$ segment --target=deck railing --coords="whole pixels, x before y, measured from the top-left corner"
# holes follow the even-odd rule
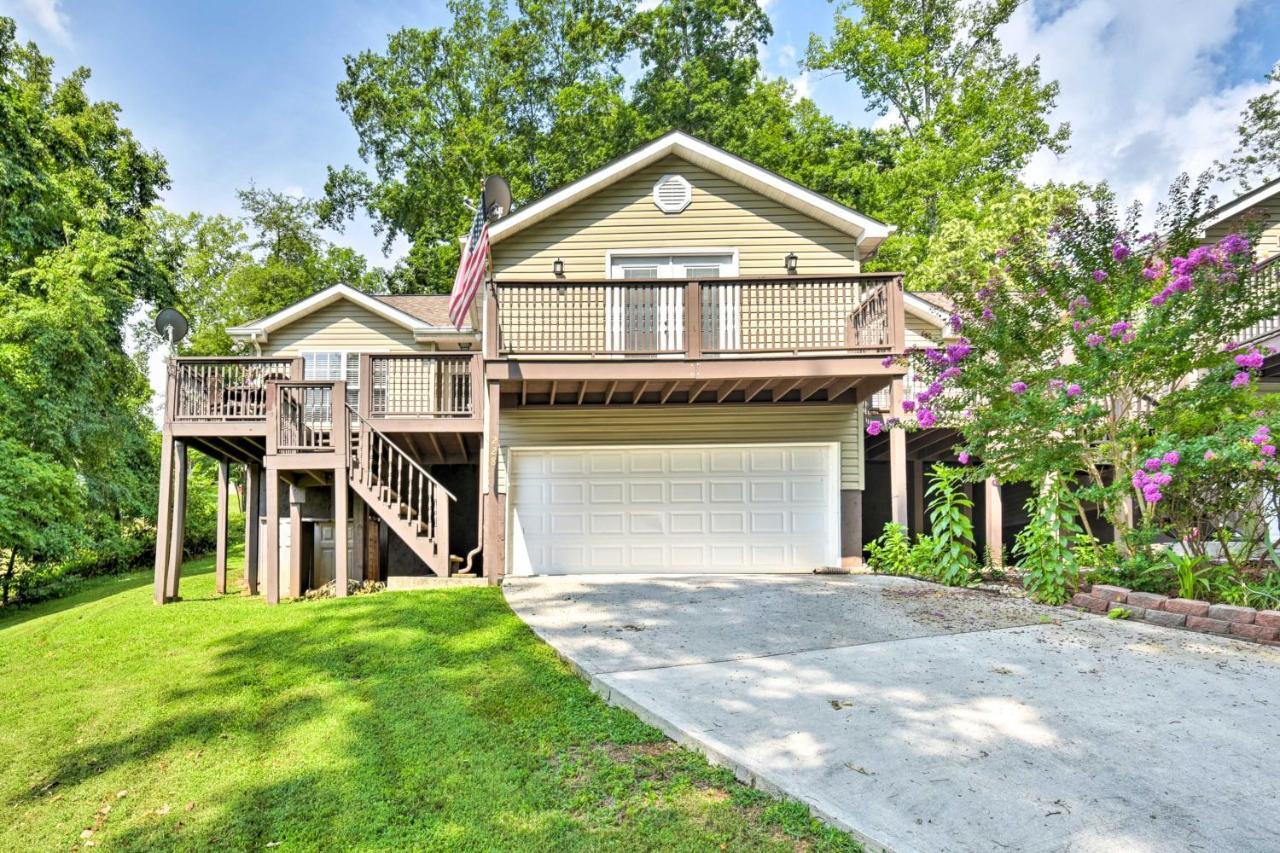
[[[475,355],[375,355],[371,357],[372,391],[369,410],[370,418],[424,418],[471,417],[474,412],[473,366]]]
[[[1275,255],[1259,264],[1248,284],[1248,291],[1254,302],[1271,302],[1275,300],[1277,289],[1280,289],[1280,255]],[[1243,342],[1254,342],[1280,334],[1280,314],[1261,320],[1249,328],[1239,339]]]
[[[416,532],[437,544],[443,543],[447,554],[449,523],[449,502],[457,499],[398,445],[371,422],[364,419],[352,408],[347,407],[345,413],[357,437],[348,450],[349,477],[377,494],[382,501],[396,508],[397,516],[418,528]]]
[[[268,407],[274,414],[272,427],[275,453],[342,452],[345,445],[343,435],[347,429],[344,382],[318,381],[280,381],[270,383],[268,390]]]
[[[289,358],[181,358],[170,361],[168,369],[170,381],[170,416],[174,421],[205,422],[261,421],[266,419],[267,385],[272,380],[301,378],[300,360]]]
[[[498,282],[497,354],[501,356],[542,355],[585,357],[683,356],[690,357],[831,352],[877,353],[894,352],[901,347],[903,321],[900,277],[893,275],[860,275],[763,279],[721,279],[694,281],[649,280]]]

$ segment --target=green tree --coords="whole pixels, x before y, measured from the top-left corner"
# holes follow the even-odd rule
[[[154,512],[154,464],[148,441],[153,430],[146,409],[151,394],[142,371],[124,350],[126,319],[139,303],[166,301],[171,297],[171,256],[156,241],[147,213],[168,181],[163,158],[143,148],[118,119],[118,106],[88,98],[85,88],[90,72],[81,68],[55,83],[52,64],[33,44],[19,45],[12,20],[0,18],[0,453],[5,457],[0,494],[0,550],[8,557],[5,572],[20,562],[31,567],[66,555],[79,545],[104,542]]]
[[[1217,164],[1220,176],[1223,180],[1236,181],[1244,191],[1280,176],[1280,64],[1276,64],[1266,78],[1269,84],[1268,90],[1249,100],[1241,115],[1237,131],[1238,142],[1231,158]]]
[[[509,179],[517,204],[532,200],[673,129],[686,131],[851,205],[862,207],[889,152],[878,134],[837,123],[783,81],[763,78],[757,50],[773,31],[757,0],[683,0],[636,13],[632,2],[544,0],[508,4],[490,0],[456,0],[449,6],[456,18],[449,29],[403,30],[391,36],[385,52],[351,56],[337,95],[361,139],[360,156],[373,167],[371,175],[353,167],[329,171],[326,214],[333,223],[365,208],[388,240],[403,235],[411,241],[408,256],[391,278],[392,290],[446,290],[452,281],[459,254],[457,239],[471,220],[481,177],[498,173]],[[618,67],[630,55],[640,62],[639,77],[628,94]]]
[[[346,58],[346,78],[338,85],[338,99],[360,138],[359,156],[374,167],[372,176],[357,168],[331,169],[326,187],[329,221],[338,222],[358,208],[366,209],[388,242],[401,235],[411,240],[411,253],[390,284],[397,290],[444,290],[451,281],[459,253],[456,237],[465,232],[485,174],[503,174],[519,201],[533,198],[610,160],[633,140],[633,117],[623,98],[624,81],[617,68],[623,57],[623,30],[631,12],[631,2],[544,0],[451,0],[452,26],[427,30],[408,28],[391,35],[384,53],[369,51]]]
[[[197,355],[231,354],[234,347],[226,329],[270,314],[340,282],[369,293],[385,290],[384,274],[351,249],[333,244],[324,237],[318,202],[253,187],[238,194],[246,215],[240,218],[194,213],[182,216],[158,210],[155,215],[160,235],[176,258],[176,302],[191,321],[191,333],[181,346],[182,353]]]
[[[881,249],[877,265],[912,270],[925,256],[929,240],[944,222],[981,217],[983,206],[1019,186],[1018,174],[1036,152],[1065,150],[1069,127],[1052,127],[1047,117],[1056,102],[1057,83],[1043,83],[1037,61],[1025,64],[1002,48],[996,30],[1010,18],[1022,0],[853,0],[839,7],[831,39],[811,38],[805,64],[812,70],[840,74],[858,86],[870,107],[889,120],[883,136],[891,154],[873,184],[874,197],[864,211],[899,226],[900,232]]]

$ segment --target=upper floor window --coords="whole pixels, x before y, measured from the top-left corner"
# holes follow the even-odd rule
[[[611,253],[609,257],[609,277],[613,279],[699,279],[733,277],[738,274],[736,252],[720,250],[714,250],[706,253],[684,252],[677,254],[661,254],[639,253],[633,254]]]
[[[334,351],[305,351],[301,353],[304,360],[304,378],[310,380],[346,381],[347,403],[354,407],[358,404],[359,388],[359,354],[354,352]]]

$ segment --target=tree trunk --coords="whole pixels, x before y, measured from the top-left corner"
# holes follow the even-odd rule
[[[10,556],[3,582],[3,597],[1,603],[6,606],[9,601],[10,590],[15,568],[16,554],[16,548],[10,549]]]

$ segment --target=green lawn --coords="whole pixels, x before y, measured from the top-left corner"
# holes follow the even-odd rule
[[[108,849],[231,847],[281,850],[397,847],[480,850],[642,849],[858,849],[849,837],[822,826],[796,803],[779,803],[741,785],[626,712],[607,707],[510,612],[497,589],[462,588],[266,606],[262,599],[214,595],[210,560],[185,566],[182,603],[154,607],[147,575],[97,580],[74,596],[0,616],[0,690],[5,715],[0,730],[0,849],[65,849],[92,842]]]

